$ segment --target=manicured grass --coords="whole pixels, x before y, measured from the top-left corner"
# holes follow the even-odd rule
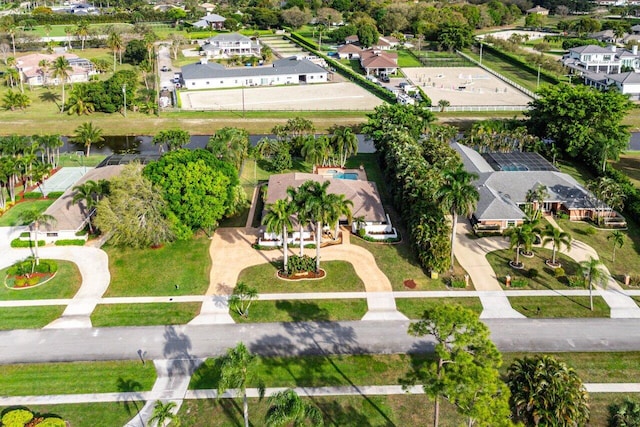
[[[56,200],[52,199],[48,199],[46,200],[30,200],[18,203],[12,207],[1,216],[0,217],[0,227],[14,226],[19,225],[24,225],[24,222],[19,218],[23,213],[30,210],[36,210],[39,212],[43,212]]]
[[[426,310],[442,304],[457,304],[473,311],[479,315],[482,312],[483,308],[479,298],[471,297],[462,297],[460,298],[396,298],[396,305],[397,309],[411,319],[420,319],[425,310]]]
[[[298,300],[254,301],[250,307],[250,314],[246,319],[238,315],[236,311],[230,310],[230,313],[237,323],[285,322],[320,321],[336,321],[359,320],[363,317],[367,310],[367,304],[365,299],[337,299],[335,300]]]
[[[554,270],[545,264],[545,260],[552,258],[552,251],[549,249],[534,247],[534,258],[528,258],[520,255],[520,262],[524,264],[524,269],[519,270],[511,267],[508,262],[515,260],[515,249],[511,250],[506,249],[492,252],[485,256],[491,265],[499,281],[504,289],[511,289],[505,287],[506,275],[511,276],[512,281],[517,280],[524,279],[528,281],[528,286],[517,289],[531,289],[535,290],[552,289],[570,289],[567,285],[566,278],[556,278],[554,275]],[[556,261],[561,263],[566,275],[570,276],[582,274],[578,263],[562,253],[556,252]],[[534,269],[538,271],[538,276],[534,278],[529,277],[529,270]]]
[[[66,306],[37,306],[35,307],[4,307],[0,308],[0,330],[25,329],[38,329],[43,327],[50,323],[54,320],[61,316]]]
[[[507,62],[496,56],[486,49],[483,51],[482,62],[483,65],[495,71],[511,80],[532,91],[536,91],[537,77],[537,73],[529,71]],[[468,50],[464,52],[475,60],[479,60],[479,54]],[[541,75],[540,84],[548,84],[543,74]]]
[[[156,379],[156,370],[152,363],[142,364],[138,359],[129,361],[81,362],[0,365],[0,375],[2,379],[2,394],[8,396],[59,394],[123,392],[130,391],[146,391],[151,389]]]
[[[84,166],[89,167],[93,167],[97,166],[100,162],[106,158],[106,156],[101,154],[92,154],[88,157],[84,156],[81,158],[74,153],[60,153],[59,165],[62,167],[79,167]]]
[[[555,166],[562,172],[569,174],[581,184],[584,185],[588,181],[595,179],[596,177],[589,168],[583,165],[575,163],[562,160],[557,160]]]
[[[593,297],[594,311],[590,310],[589,296],[532,297],[526,296],[521,297],[509,296],[507,292],[508,298],[513,308],[527,317],[532,318],[575,318],[610,317],[610,309],[602,297],[596,296]]]
[[[628,152],[620,155],[620,159],[616,162],[612,162],[612,166],[616,169],[624,173],[631,181],[636,187],[640,188],[640,152]]]
[[[238,277],[238,282],[243,282],[252,287],[256,288],[259,294],[270,293],[290,293],[313,292],[365,292],[364,283],[356,274],[351,263],[343,261],[325,261],[321,263],[321,268],[325,270],[327,274],[324,279],[315,280],[286,281],[276,277],[277,267],[281,267],[281,263],[270,263],[249,267],[243,270]],[[273,252],[275,257],[280,252]]]
[[[55,260],[58,264],[58,270],[55,277],[45,284],[30,289],[12,290],[4,286],[0,286],[0,300],[24,300],[47,299],[53,299],[72,298],[78,290],[81,284],[82,279],[79,271],[75,263],[67,261]],[[7,268],[0,271],[0,279],[5,280]]]
[[[583,242],[595,249],[598,254],[600,259],[609,270],[615,279],[622,283],[625,274],[640,274],[640,254],[637,249],[640,248],[640,228],[634,221],[628,221],[628,229],[622,232],[625,236],[625,241],[622,247],[616,249],[616,255],[615,264],[613,261],[613,242],[606,238],[611,235],[612,231],[608,230],[595,229],[591,224],[584,222],[574,222],[562,219],[557,220],[560,227],[565,231],[570,233],[575,239]]]
[[[91,316],[91,321],[94,327],[129,326],[175,325],[179,325],[186,324],[196,316],[199,312],[201,305],[200,303],[146,303],[142,304],[105,304],[97,305]]]
[[[411,67],[421,67],[422,65],[419,60],[418,60],[406,50],[397,50],[398,58],[398,66],[402,68]]]
[[[104,248],[109,256],[109,267],[111,275],[110,285],[105,296],[143,296],[186,295],[203,294],[209,286],[209,274],[211,263],[209,256],[209,239],[204,235],[199,235],[190,240],[173,242],[157,249],[136,249],[108,246]]]
[[[29,409],[40,414],[55,414],[69,422],[69,426],[80,427],[88,426],[95,427],[110,427],[124,425],[133,418],[144,405],[145,401],[122,401],[120,402],[98,403],[84,403],[57,405],[40,405],[28,406]]]

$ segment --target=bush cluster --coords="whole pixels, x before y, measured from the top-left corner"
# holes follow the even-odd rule
[[[43,196],[41,192],[26,192],[22,197],[23,199],[28,200],[38,199],[43,198]]]
[[[620,184],[625,197],[625,204],[622,212],[627,216],[627,219],[632,219],[638,224],[640,224],[640,193],[625,174],[615,169],[609,165],[607,165],[605,175]]]
[[[67,425],[64,420],[54,415],[41,415],[33,412],[26,408],[18,408],[14,409],[4,410],[1,419],[1,425],[5,427],[22,427],[26,426],[33,427],[64,427]]]
[[[64,193],[63,191],[54,191],[47,194],[47,198],[52,199],[57,199],[61,197]]]
[[[58,268],[58,263],[54,260],[40,260],[38,265],[33,265],[35,261],[34,259],[29,259],[21,261],[14,264],[7,270],[7,274],[13,276],[18,276],[28,274],[32,272],[41,273],[53,273],[57,272]]]
[[[292,274],[315,271],[316,265],[316,258],[306,255],[300,256],[296,255],[292,255],[289,259],[288,266],[288,271]]]
[[[84,239],[61,239],[56,241],[55,240],[55,245],[58,246],[84,246],[86,242]]]
[[[30,240],[22,240],[18,238],[11,241],[11,247],[14,248],[30,248],[34,246],[34,242]],[[38,246],[43,246],[47,243],[43,240],[38,240]]]

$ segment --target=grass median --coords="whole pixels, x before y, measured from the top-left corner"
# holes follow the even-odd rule
[[[30,306],[26,307],[0,307],[0,330],[27,329],[39,329],[45,326],[61,316],[67,306]]]
[[[149,248],[137,249],[109,246],[103,247],[109,256],[109,268],[111,275],[110,285],[106,293],[105,297],[124,296],[162,296],[195,295],[204,294],[209,285],[209,273],[211,266],[211,261],[209,257],[209,238],[203,234],[189,240],[179,241],[166,244],[161,248],[153,249]]]
[[[588,296],[543,296],[539,297],[533,296],[510,296],[508,292],[506,294],[511,304],[512,308],[529,318],[587,318],[610,317],[610,308],[602,297],[594,296],[593,301],[594,310],[590,311],[590,302]]]
[[[482,312],[483,308],[479,298],[471,297],[461,297],[457,298],[396,298],[396,306],[399,311],[404,314],[410,319],[420,319],[425,310],[433,308],[438,305],[447,304],[457,304],[473,311],[478,315]]]
[[[179,303],[169,302],[167,303],[112,304],[99,304],[91,315],[91,322],[94,327],[137,326],[178,325],[183,325],[187,323],[199,314],[201,303]]]
[[[360,320],[365,314],[367,310],[367,303],[365,299],[325,299],[321,300],[275,300],[255,301],[251,304],[248,318],[241,317],[234,310],[230,310],[230,314],[237,323],[291,322],[298,322],[309,321],[318,322]]]
[[[0,300],[4,301],[9,300],[26,300],[49,299],[61,299],[72,298],[81,286],[82,278],[76,264],[68,261],[55,260],[58,264],[58,270],[54,278],[42,285],[32,288],[16,290],[9,289],[5,286],[0,287]],[[0,278],[4,280],[8,269],[0,270]]]

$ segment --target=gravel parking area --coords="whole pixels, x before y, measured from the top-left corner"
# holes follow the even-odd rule
[[[260,87],[199,91],[181,91],[180,96],[183,110],[244,110],[289,110],[294,111],[317,110],[373,110],[376,106],[381,105],[383,101],[353,83],[345,82],[334,83],[269,87]]]
[[[525,105],[530,102],[531,98],[479,67],[446,67],[438,68],[427,67],[423,68],[403,68],[402,70],[410,81],[415,85],[420,86],[431,99],[434,106],[441,100],[448,100],[454,106],[471,105],[475,106],[484,105]]]

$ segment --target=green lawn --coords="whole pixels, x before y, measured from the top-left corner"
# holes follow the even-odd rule
[[[157,249],[137,249],[107,246],[103,247],[109,256],[109,267],[111,274],[111,282],[105,296],[136,296],[193,295],[204,294],[209,285],[209,274],[211,262],[209,255],[209,239],[203,234],[190,240],[173,242]]]
[[[363,317],[367,310],[367,304],[365,299],[325,299],[321,300],[281,300],[255,301],[251,304],[248,318],[243,318],[234,311],[230,310],[231,315],[237,323],[286,322],[319,321],[336,321],[359,320]]]
[[[39,329],[45,326],[61,316],[66,306],[36,306],[34,307],[4,307],[0,308],[0,330],[25,329]]]
[[[590,310],[589,296],[581,296],[533,297],[525,296],[521,297],[511,296],[507,293],[508,298],[513,308],[524,315],[529,318],[580,318],[603,317],[610,317],[610,309],[602,297],[597,296],[593,296],[594,311]]]
[[[286,281],[276,277],[277,267],[273,263],[263,264],[246,268],[240,274],[238,278],[238,282],[243,282],[252,287],[256,288],[259,294],[272,293],[329,292],[364,292],[365,290],[363,282],[356,274],[351,263],[343,261],[325,261],[321,263],[321,268],[325,270],[327,274],[324,279],[315,280]],[[276,264],[280,267],[280,262]]]
[[[69,422],[69,426],[80,427],[110,427],[124,425],[133,418],[144,405],[145,401],[122,401],[120,402],[98,403],[84,403],[56,405],[40,405],[28,406],[29,409],[40,414],[54,414]]]
[[[520,255],[520,260],[524,265],[525,268],[520,270],[512,268],[508,263],[515,259],[515,249],[511,250],[507,249],[491,252],[485,256],[491,265],[499,281],[505,290],[505,278],[508,274],[514,280],[526,279],[529,285],[519,289],[531,289],[535,290],[554,289],[570,289],[566,284],[566,278],[555,278],[553,270],[545,264],[545,260],[551,259],[552,253],[551,249],[546,249],[535,247],[533,249],[535,254],[533,258],[528,258]],[[556,255],[556,260],[561,263],[564,270],[567,276],[577,275],[581,275],[579,264],[559,251]],[[534,278],[529,278],[529,272],[532,268],[538,271],[538,276]]]
[[[102,154],[92,154],[88,157],[84,156],[81,158],[74,153],[60,153],[59,165],[62,167],[78,167],[82,166],[91,167],[95,167],[107,157]]]
[[[411,67],[420,67],[422,66],[421,62],[414,57],[409,51],[405,50],[397,50],[398,58],[398,66],[402,68]]]
[[[462,297],[458,298],[396,298],[396,305],[398,310],[404,314],[410,319],[419,319],[425,310],[435,307],[436,305],[447,304],[457,304],[473,311],[479,315],[482,312],[483,308],[479,298],[471,297]]]
[[[43,212],[56,200],[52,199],[48,199],[46,200],[29,200],[22,202],[16,204],[3,214],[0,217],[0,227],[14,226],[25,224],[20,220],[20,216],[25,212],[34,209],[40,212]]]
[[[633,221],[628,221],[628,230],[622,231],[625,235],[625,242],[622,248],[616,248],[616,258],[614,263],[612,258],[613,252],[613,244],[611,240],[606,239],[613,231],[607,230],[595,229],[591,224],[584,222],[575,222],[559,219],[557,221],[560,227],[565,231],[570,233],[574,239],[579,240],[589,245],[597,251],[600,259],[618,281],[622,282],[625,274],[640,274],[640,254],[637,249],[640,248],[640,227]]]
[[[624,173],[631,181],[636,187],[640,188],[640,152],[627,152],[620,155],[620,159],[615,162],[611,162],[612,166],[616,169]]]
[[[55,277],[43,285],[30,289],[16,290],[12,290],[4,286],[0,286],[0,300],[24,300],[47,299],[55,299],[72,298],[81,286],[82,279],[76,264],[66,261],[57,260],[58,266],[58,270]],[[0,271],[0,278],[5,279],[7,268]]]
[[[94,327],[133,326],[174,325],[182,325],[187,323],[199,314],[201,303],[161,303],[127,304],[99,304],[93,312],[91,316],[91,321]]]
[[[146,391],[151,389],[156,379],[156,371],[152,363],[142,364],[138,359],[129,361],[82,362],[0,365],[0,377],[2,377],[2,394],[8,396],[87,393],[102,393],[128,391]]]
[[[488,49],[483,50],[482,63],[483,65],[495,71],[511,80],[532,91],[536,91],[537,79],[537,73],[529,71],[507,62],[488,51]],[[479,54],[469,51],[465,51],[466,54],[479,61]],[[543,75],[541,75],[541,84],[548,84]]]

